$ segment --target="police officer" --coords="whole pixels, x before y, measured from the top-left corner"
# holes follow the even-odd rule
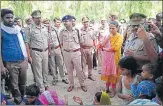
[[[34,10],[31,15],[33,20],[34,24],[32,24],[30,28],[27,30],[26,41],[27,45],[28,57],[29,61],[32,62],[32,63],[34,70],[37,87],[38,85],[41,91],[42,91],[45,89],[43,88],[48,86],[47,82],[48,76],[48,45],[49,41],[48,32],[47,26],[46,28],[41,22],[41,11],[39,10]],[[44,82],[44,86],[43,84]]]
[[[109,36],[109,32],[110,34],[109,30],[109,26],[107,25],[107,21],[105,17],[103,17],[105,16],[101,17],[101,25],[99,29],[98,30],[97,39],[98,43],[101,43],[102,42],[104,37],[107,36]],[[102,55],[100,51],[97,51],[98,55],[97,54],[98,58],[97,56],[98,60],[98,69],[99,75],[101,73],[102,61]]]
[[[146,54],[144,47],[143,40],[138,37],[139,35],[137,34],[138,28],[142,26],[146,17],[144,14],[136,13],[135,13],[131,15],[130,18],[130,24],[132,28],[132,32],[130,36],[129,34],[129,37],[126,42],[125,44],[123,56],[133,56],[137,61],[139,65],[140,66],[138,70],[141,72],[141,69],[143,65],[149,62],[150,62],[150,61]],[[156,51],[158,51],[158,47],[157,45],[154,37],[153,34],[149,33],[148,32],[148,36],[154,47]]]
[[[68,77],[70,84],[69,88],[67,90],[68,92],[72,91],[72,90],[74,87],[73,70],[74,67],[77,73],[77,76],[81,87],[84,92],[87,92],[87,90],[84,84],[84,73],[82,69],[81,59],[80,44],[81,43],[83,42],[82,39],[81,35],[78,35],[77,30],[75,30],[72,24],[72,17],[71,15],[67,15],[63,17],[62,20],[64,24],[65,28],[62,30],[60,32],[59,36],[60,42],[62,45],[63,52],[65,64],[67,69],[68,75]]]
[[[55,26],[50,26],[50,34],[49,36],[50,40],[51,54],[49,60],[50,65],[53,77],[53,85],[57,85],[56,84],[58,81],[57,68],[58,66],[59,72],[59,73],[61,77],[63,83],[68,84],[68,82],[66,78],[65,77],[64,67],[63,60],[63,55],[62,50],[60,46],[58,31],[59,29],[58,27],[54,25]],[[57,21],[56,19],[55,22]]]
[[[93,65],[93,52],[92,54],[93,50],[93,47],[96,39],[95,32],[94,30],[89,28],[89,18],[87,17],[83,17],[82,20],[83,27],[81,28],[81,32],[84,42],[82,44],[82,50],[81,48],[82,53],[82,57],[83,67],[85,71],[86,69],[86,63],[88,66],[88,79],[95,81],[95,80],[92,75]]]

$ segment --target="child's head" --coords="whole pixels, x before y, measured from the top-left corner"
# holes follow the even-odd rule
[[[95,95],[93,104],[96,105],[111,105],[110,96],[105,92],[97,92]]]
[[[162,79],[161,83],[157,84],[156,88],[156,92],[158,97],[162,104],[163,104],[163,79]]]
[[[27,86],[26,89],[26,93],[27,101],[29,104],[34,102],[36,100],[40,93],[40,91],[39,87],[34,84]]]
[[[119,66],[122,72],[122,75],[131,75],[133,77],[139,72],[137,70],[138,66],[137,62],[132,56],[128,56],[126,57],[125,57],[121,59],[120,58],[119,65]]]
[[[143,65],[142,70],[142,74],[141,72],[142,79],[151,80],[154,78],[154,73],[156,70],[156,66],[150,63]]]

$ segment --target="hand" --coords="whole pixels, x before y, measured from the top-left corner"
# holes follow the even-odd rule
[[[2,66],[1,75],[5,77],[9,72],[4,66]]]
[[[128,50],[124,53],[128,56],[134,56],[134,53],[130,50]]]
[[[154,35],[159,34],[160,34],[160,31],[158,27],[154,24],[150,24],[151,30],[150,32],[154,34]]]
[[[130,101],[134,99],[132,95],[125,95],[123,96],[125,100]]]
[[[76,97],[74,96],[73,98],[75,102],[81,104],[79,105],[83,105],[83,102],[81,98],[80,97]]]
[[[3,98],[1,105],[6,105],[6,102]]]
[[[144,28],[139,28],[137,32],[138,37],[142,39],[143,39],[147,38],[147,34]]]
[[[32,57],[30,55],[28,58],[28,61],[31,65],[32,61]]]

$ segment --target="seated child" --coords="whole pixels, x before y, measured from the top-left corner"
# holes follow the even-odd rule
[[[43,105],[39,99],[38,99],[40,92],[40,91],[39,87],[34,84],[27,86],[26,89],[26,94],[24,95],[26,95],[23,100],[23,101],[25,104],[26,105]]]
[[[154,78],[153,80],[154,76],[154,73],[156,68],[155,65],[153,65],[149,63],[150,64],[147,64],[143,65],[142,70],[143,70],[141,74],[142,81],[139,83],[136,82],[136,84],[132,83],[131,86],[132,96],[133,94],[134,98],[139,98],[144,96],[144,95],[148,96],[144,98],[149,99],[151,99],[155,97],[156,95],[156,84],[154,82]]]
[[[56,92],[48,89],[40,94],[40,90],[39,87],[34,84],[30,85],[26,88],[26,98],[23,99],[25,100],[23,100],[26,105],[65,105],[63,104],[67,105],[68,104],[67,99],[65,102],[61,100],[59,100],[57,95]]]
[[[103,92],[97,92],[95,95],[93,104],[96,105],[111,105],[110,97],[107,93],[102,91]],[[75,102],[80,103],[78,104],[83,105],[83,102],[81,98],[80,97],[76,97],[74,96],[73,98]]]
[[[133,83],[138,82],[136,81],[140,80],[140,76],[136,74],[138,74],[138,73],[137,69],[138,65],[136,60],[131,56],[129,56],[122,58],[119,62],[119,67],[121,70],[122,76],[121,76],[117,86],[117,89],[118,97],[122,99],[122,103],[120,104],[124,105],[133,100],[134,99],[132,95],[130,84]]]

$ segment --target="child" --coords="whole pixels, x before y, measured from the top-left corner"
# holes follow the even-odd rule
[[[130,84],[133,83],[138,82],[136,81],[140,80],[140,76],[136,74],[139,72],[137,70],[138,66],[136,61],[132,56],[128,56],[123,58],[119,61],[119,68],[121,69],[122,77],[121,75],[120,80],[117,87],[118,97],[122,99],[122,104],[126,104],[131,101],[133,100],[132,92],[131,91]]]
[[[103,92],[97,92],[95,95],[93,104],[96,105],[111,105],[111,103],[109,95],[105,92],[101,91]],[[73,98],[75,102],[80,103],[78,104],[83,105],[83,102],[81,98],[77,97],[74,96]]]
[[[38,98],[40,93],[40,91],[39,87],[34,84],[27,86],[26,91],[26,95],[23,100],[23,101],[25,104],[26,105],[43,105]]]
[[[63,104],[67,105],[68,104],[67,99],[65,102],[61,100],[59,100],[57,95],[55,91],[50,90],[46,89],[47,90],[40,94],[40,90],[39,87],[34,84],[29,86],[28,86],[26,90],[26,98],[24,98],[24,103],[27,105],[65,105]]]
[[[143,70],[141,74],[142,80],[139,84],[135,83],[137,84],[132,83],[134,84],[131,84],[131,90],[134,97],[135,98],[142,98],[151,99],[156,96],[156,86],[154,82],[154,73],[156,68],[155,65],[153,65],[149,63],[150,64],[147,64],[143,65],[142,70]],[[144,97],[145,96],[147,97]]]

